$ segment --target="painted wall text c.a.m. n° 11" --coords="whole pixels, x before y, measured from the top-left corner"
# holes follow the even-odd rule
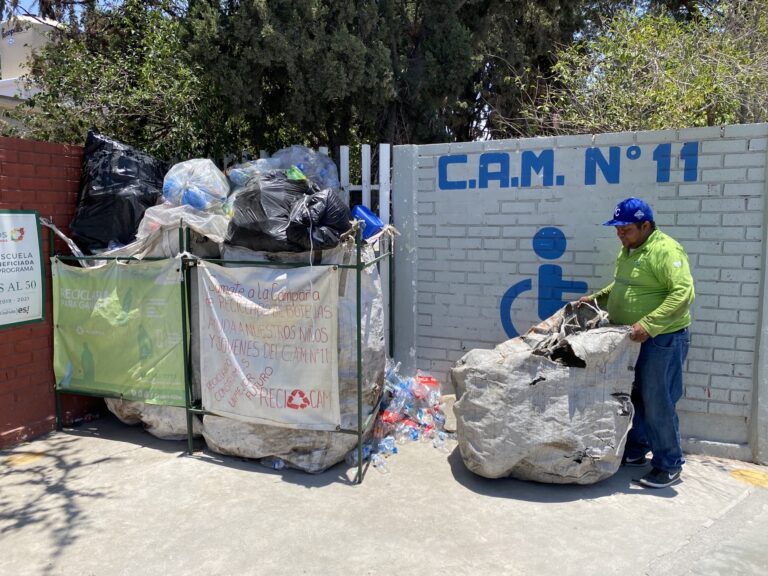
[[[570,182],[569,173],[575,169],[571,161],[568,166],[558,166],[557,158],[558,149],[546,148],[539,151],[527,150],[520,152],[493,151],[479,154],[474,172],[472,162],[467,154],[449,154],[438,157],[438,190],[486,189],[490,187],[507,188],[525,188],[535,186],[563,186]],[[680,144],[660,143],[652,148],[633,145],[625,147],[611,146],[607,148],[591,147],[584,149],[583,164],[583,181],[577,185],[591,186],[599,183],[621,184],[622,169],[627,163],[650,158],[655,168],[655,183],[670,182],[673,160],[679,156],[684,182],[695,182],[698,178],[698,164],[699,144],[696,140]],[[469,171],[474,177],[463,177]]]

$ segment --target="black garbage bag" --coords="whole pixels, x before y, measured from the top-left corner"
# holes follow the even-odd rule
[[[290,170],[269,170],[252,177],[246,185],[236,190],[231,197],[233,213],[226,239],[228,244],[246,247],[252,250],[274,252],[298,252],[310,250],[332,248],[338,244],[340,235],[351,227],[351,216],[349,210],[336,193],[329,189],[321,190],[310,180],[304,178],[294,179],[289,176]]]
[[[290,216],[290,222],[287,229],[287,239],[305,251],[313,249],[329,249],[338,245],[340,236],[351,228],[351,214],[349,209],[335,192],[328,188],[305,197],[294,206]]]
[[[163,180],[167,167],[165,163],[145,153],[105,136],[94,130],[90,130],[86,140],[77,210],[70,226],[72,238],[84,252],[91,254],[108,248],[110,244],[125,245],[133,241],[146,209],[157,204],[162,197]]]
[[[229,225],[225,242],[232,245],[242,246],[252,250],[273,252],[286,251],[299,251],[299,248],[288,240],[287,233],[292,208],[306,195],[315,191],[311,182],[305,179],[289,179],[284,170],[270,170],[252,177],[246,184],[235,191],[230,198],[233,212]]]

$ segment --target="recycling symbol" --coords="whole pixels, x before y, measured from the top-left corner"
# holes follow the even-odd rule
[[[288,398],[286,405],[289,408],[298,410],[303,409],[309,406],[310,402],[309,400],[303,391],[297,389],[292,391]]]

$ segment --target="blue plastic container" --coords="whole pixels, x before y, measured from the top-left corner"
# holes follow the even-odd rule
[[[384,223],[368,208],[361,204],[355,206],[352,211],[352,214],[355,219],[363,221],[365,225],[363,231],[363,239],[366,240],[383,229]]]

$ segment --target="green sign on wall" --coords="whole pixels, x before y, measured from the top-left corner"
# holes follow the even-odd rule
[[[185,406],[180,282],[182,278],[179,262],[174,260],[150,262],[112,262],[92,269],[69,266],[54,257],[52,263],[54,334],[54,369],[58,389],[117,397],[154,404]]]

